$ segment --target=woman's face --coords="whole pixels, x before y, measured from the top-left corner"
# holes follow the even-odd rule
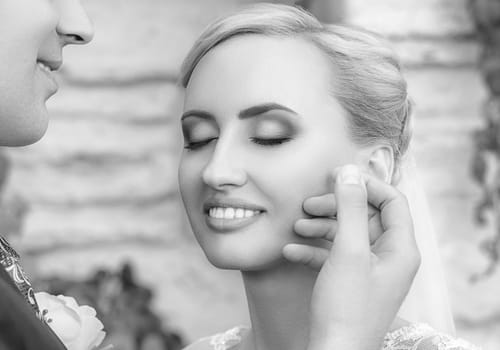
[[[30,144],[38,140],[46,132],[48,117],[45,101],[57,91],[57,85],[52,72],[58,69],[63,62],[62,49],[66,44],[84,44],[89,42],[93,35],[93,29],[79,0],[0,0],[0,146],[17,146]]]
[[[186,91],[182,123],[185,145],[179,169],[180,190],[194,234],[209,260],[218,267],[245,270],[256,270],[265,268],[282,261],[282,248],[286,243],[301,241],[293,232],[293,222],[305,215],[302,209],[303,200],[312,195],[318,195],[329,191],[329,174],[335,167],[355,160],[358,149],[348,136],[345,112],[330,94],[332,74],[328,60],[315,46],[299,39],[288,39],[249,35],[231,39],[212,50],[200,61],[193,73]]]

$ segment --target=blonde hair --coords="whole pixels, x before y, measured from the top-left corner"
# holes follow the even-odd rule
[[[302,9],[292,6],[272,4],[256,4],[235,14],[219,19],[208,26],[195,43],[185,59],[181,69],[181,85],[186,88],[193,72],[200,60],[211,50],[221,43],[233,37],[250,34],[281,37],[294,37],[301,38],[313,44],[331,59],[335,72],[333,82],[342,88],[332,90],[335,96],[343,107],[351,116],[348,121],[352,138],[357,143],[363,145],[384,144],[392,148],[396,165],[408,148],[411,137],[410,121],[412,104],[407,93],[407,86],[397,56],[384,39],[365,30],[338,25],[328,25],[320,23],[314,16]]]

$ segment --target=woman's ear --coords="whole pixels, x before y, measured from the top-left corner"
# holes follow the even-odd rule
[[[370,149],[368,156],[367,168],[368,172],[376,177],[381,180],[387,183],[391,183],[393,175],[394,169],[394,156],[392,148],[387,146],[377,146]]]

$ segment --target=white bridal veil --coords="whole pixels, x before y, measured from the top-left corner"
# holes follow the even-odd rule
[[[434,229],[423,187],[419,179],[415,160],[410,150],[401,167],[401,181],[396,187],[407,196],[414,224],[416,239],[422,258],[422,262],[409,293],[400,309],[398,316],[410,322],[422,322],[428,324],[438,331],[453,335],[455,331],[441,262]]]

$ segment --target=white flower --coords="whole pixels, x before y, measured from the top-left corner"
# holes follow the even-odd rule
[[[87,306],[79,306],[76,302],[74,298],[61,295],[55,296],[44,292],[40,292],[35,294],[39,307],[45,319],[50,327],[61,340],[68,350],[89,350],[96,349],[102,342],[105,336],[103,329],[103,325],[96,317],[96,312],[94,308]]]

